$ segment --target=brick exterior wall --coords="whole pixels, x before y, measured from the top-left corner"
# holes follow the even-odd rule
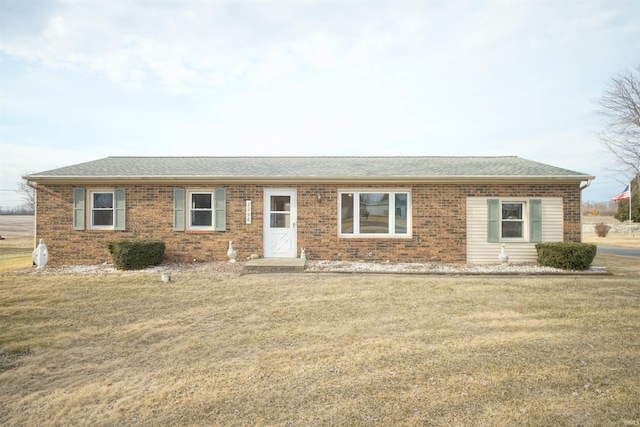
[[[160,239],[166,243],[165,259],[169,262],[181,262],[227,260],[226,252],[229,240],[233,241],[240,261],[254,253],[263,254],[263,193],[266,188],[295,188],[297,192],[297,241],[298,253],[303,246],[308,259],[425,262],[466,262],[466,198],[470,196],[485,197],[563,197],[564,241],[581,242],[580,209],[581,196],[578,184],[513,184],[509,185],[469,184],[363,185],[338,184],[324,185],[222,185],[227,191],[226,231],[173,231],[173,185],[127,185],[106,183],[99,186],[84,186],[85,190],[126,188],[126,230],[72,230],[73,186],[38,184],[35,243],[43,238],[48,246],[50,265],[97,264],[111,260],[106,246],[109,241],[124,238]],[[352,238],[338,237],[338,191],[345,189],[357,190],[364,189],[411,190],[412,238]],[[252,224],[245,224],[245,200],[252,201]],[[200,189],[212,190],[213,186],[186,186],[189,190]],[[323,195],[319,202],[317,194]]]

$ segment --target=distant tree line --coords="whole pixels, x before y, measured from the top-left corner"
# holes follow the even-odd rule
[[[26,205],[21,206],[0,206],[0,215],[34,215],[34,208]]]
[[[619,221],[624,222],[629,220],[629,199],[625,199],[618,202],[609,201],[603,202],[583,202],[581,208],[583,215],[612,216]],[[632,222],[640,222],[640,185],[632,184]]]
[[[35,211],[36,197],[35,189],[32,183],[25,180],[21,180],[17,182],[17,191],[21,196],[23,203],[21,206],[0,206],[0,215],[34,215]],[[27,176],[27,173],[23,174]]]
[[[582,211],[583,215],[614,216],[618,211],[618,203],[611,201],[606,201],[596,202],[589,201],[585,202],[582,202]]]

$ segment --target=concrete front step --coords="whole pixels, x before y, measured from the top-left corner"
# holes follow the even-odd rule
[[[261,259],[250,260],[245,263],[245,268],[249,271],[255,273],[304,273],[305,259],[295,258],[259,258]]]

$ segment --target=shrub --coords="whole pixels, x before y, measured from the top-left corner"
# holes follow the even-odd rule
[[[540,265],[569,270],[585,270],[589,268],[596,254],[597,249],[596,245],[583,243],[567,242],[556,242],[552,243],[540,243],[536,244],[537,255],[537,260]]]
[[[601,222],[594,225],[594,230],[599,237],[606,237],[607,233],[611,230],[611,226],[608,225]]]
[[[165,248],[165,243],[161,241],[145,240],[135,239],[137,240],[128,240],[124,239],[108,242],[108,249],[111,255],[114,266],[118,269],[129,270],[141,269],[150,266],[159,264],[163,261]]]

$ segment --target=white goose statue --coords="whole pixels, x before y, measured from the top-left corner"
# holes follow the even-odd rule
[[[237,254],[232,245],[232,241],[229,241],[229,245],[228,249],[227,254],[230,259],[229,261],[230,263],[234,263],[236,262]]]
[[[499,255],[498,256],[498,260],[502,263],[507,263],[509,259],[509,257],[507,253],[505,251],[505,244],[503,244],[501,248],[501,251]]]

